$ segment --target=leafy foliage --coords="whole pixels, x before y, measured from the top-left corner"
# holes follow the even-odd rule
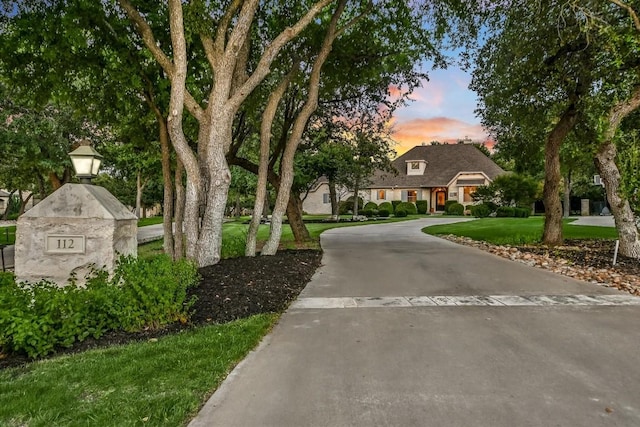
[[[428,201],[424,200],[418,200],[416,201],[416,205],[417,213],[420,214],[426,214],[428,209]]]
[[[538,183],[530,177],[520,174],[505,174],[495,178],[493,182],[487,186],[482,186],[478,187],[472,197],[477,201],[498,206],[508,206],[527,207],[531,205],[538,194]]]
[[[396,208],[396,212],[399,210],[403,210],[409,215],[413,215],[417,214],[417,210],[416,205],[412,202],[401,202]]]
[[[470,208],[471,215],[477,218],[484,218],[489,216],[494,210],[491,205],[485,203],[481,203],[476,205],[472,205]]]
[[[14,276],[7,273],[0,274],[0,346],[4,351],[23,352],[32,357],[48,354],[58,347],[67,347],[90,336],[98,338],[108,331],[120,329],[131,331],[147,327],[156,327],[174,321],[188,319],[190,302],[186,300],[186,290],[197,282],[197,272],[192,264],[182,261],[174,263],[167,257],[160,256],[147,260],[125,257],[120,259],[111,280],[105,271],[95,271],[84,289],[71,284],[62,288],[45,281],[28,285],[16,283]]]
[[[457,202],[455,202],[448,205],[445,210],[445,214],[450,215],[463,215],[464,213],[464,206]]]

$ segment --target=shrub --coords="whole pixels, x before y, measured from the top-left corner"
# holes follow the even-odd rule
[[[381,210],[386,210],[390,213],[394,212],[394,206],[389,202],[382,202],[378,207],[379,215]]]
[[[395,217],[407,217],[408,215],[407,211],[401,208],[398,208],[395,212]]]
[[[493,210],[492,210],[490,205],[483,203],[482,204],[474,205],[470,206],[470,211],[472,216],[479,218],[483,218],[487,217],[491,214]]]
[[[378,211],[378,215],[379,217],[383,217],[385,218],[389,217],[390,213],[391,212],[387,209],[379,209]]]
[[[448,199],[450,200],[445,201],[444,210],[446,214],[448,211],[449,206],[453,205],[451,204],[456,204],[458,203],[457,200],[453,199]]]
[[[529,217],[531,213],[531,208],[517,207],[515,208],[514,209],[514,216],[517,217],[523,218],[527,218]]]
[[[347,200],[339,202],[339,214],[344,215],[350,212],[353,212],[354,206],[354,196],[350,196]],[[364,201],[362,197],[358,197],[358,204],[359,210],[363,209],[364,203]]]
[[[375,215],[373,210],[369,209],[365,209],[361,211],[360,210],[359,214],[367,217],[368,218],[374,217]]]
[[[497,208],[496,213],[496,217],[514,217],[514,208],[507,206],[502,206]]]
[[[31,285],[17,284],[13,275],[6,274],[0,275],[0,346],[3,351],[22,352],[33,358],[52,352],[56,347],[67,347],[90,336],[97,338],[110,330],[124,329],[130,331],[157,326],[178,320],[186,322],[191,302],[186,300],[187,288],[197,283],[197,271],[194,265],[185,261],[173,262],[163,255],[149,259],[135,259],[131,257],[124,257],[119,260],[111,280],[104,270],[94,272],[88,280],[85,289],[72,285],[61,288],[51,282],[43,281]]]
[[[417,202],[416,200],[416,205],[417,213],[420,214],[426,214],[428,209],[428,201],[424,200],[418,200]]]
[[[450,215],[463,215],[464,213],[464,206],[461,204],[456,202],[448,205],[445,209],[445,214]]]
[[[378,210],[378,206],[375,202],[369,201],[364,205],[363,210],[367,210],[376,211]]]
[[[413,215],[417,214],[417,212],[416,205],[412,202],[402,202],[396,207],[396,211],[400,209],[405,210],[408,215]]]
[[[396,209],[399,204],[403,202],[399,200],[394,200],[392,201],[391,201],[393,209],[393,211],[394,213]]]

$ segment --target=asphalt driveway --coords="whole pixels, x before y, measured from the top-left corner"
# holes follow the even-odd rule
[[[640,299],[606,288],[584,283],[422,234],[420,228],[444,219],[422,219],[408,222],[330,230],[322,235],[323,264],[302,294],[263,343],[237,367],[190,425],[200,426],[639,426],[640,418]]]

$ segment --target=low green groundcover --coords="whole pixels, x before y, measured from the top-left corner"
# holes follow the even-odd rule
[[[94,272],[83,289],[72,284],[61,288],[52,283],[44,281],[29,285],[17,283],[12,273],[0,273],[0,349],[4,352],[23,352],[32,358],[52,353],[56,347],[70,347],[75,341],[81,341],[90,336],[97,338],[111,330],[135,331],[147,327],[155,327],[172,322],[187,319],[190,303],[186,298],[187,288],[196,284],[198,280],[197,268],[191,263],[184,261],[173,262],[169,257],[162,255],[146,259],[124,257],[119,260],[112,278],[103,270]]]

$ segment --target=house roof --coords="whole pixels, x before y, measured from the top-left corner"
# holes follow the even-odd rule
[[[9,197],[10,195],[11,194],[3,190],[0,190],[0,197]]]
[[[460,172],[483,173],[492,180],[497,176],[506,172],[472,144],[444,144],[442,145],[434,145],[416,146],[393,161],[393,165],[398,172],[397,176],[387,172],[377,172],[371,180],[370,188],[401,187],[443,187],[448,185]],[[424,173],[420,175],[407,175],[407,162],[425,160],[427,164]]]

